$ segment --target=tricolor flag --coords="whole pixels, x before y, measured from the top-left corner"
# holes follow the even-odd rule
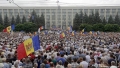
[[[17,51],[17,59],[20,60],[23,58],[27,57],[28,55],[39,49],[40,49],[40,43],[39,36],[37,35],[32,38],[30,38],[26,40],[18,46]]]
[[[65,37],[65,33],[61,33],[60,36],[60,38],[64,38]]]
[[[90,30],[89,34],[93,34],[92,30],[91,32]]]
[[[72,36],[76,35],[75,34],[75,31],[72,31]]]
[[[81,31],[84,32],[86,30],[84,29]]]
[[[16,26],[13,25],[9,26],[4,29],[3,28],[3,32],[8,32],[9,33],[15,29],[15,27]]]

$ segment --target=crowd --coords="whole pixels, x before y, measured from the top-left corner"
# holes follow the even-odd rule
[[[70,33],[66,31],[61,31],[66,33],[64,38],[60,38],[60,31],[48,31],[48,34],[44,34],[42,31],[39,35],[40,39],[40,48],[39,50],[20,60],[17,59],[17,46],[26,39],[23,38],[26,36],[32,37],[35,35],[28,33],[20,32],[16,32],[12,34],[5,33],[1,32],[0,35],[0,68],[120,68],[120,33],[116,33],[110,32],[109,33],[101,32],[98,34],[82,34],[82,35],[78,32],[76,32],[76,34],[74,36]]]

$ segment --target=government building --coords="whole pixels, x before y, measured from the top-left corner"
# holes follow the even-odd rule
[[[107,21],[108,19],[111,14],[114,19],[117,13],[118,13],[120,17],[120,6],[76,6],[78,7],[74,6],[69,7],[71,6],[66,7],[68,6],[64,7],[66,6],[59,7],[55,6],[57,7],[53,6],[47,7],[31,7],[33,6],[29,7],[31,6],[27,7],[21,7],[24,9],[21,9],[17,7],[8,7],[10,6],[5,7],[7,6],[3,7],[1,5],[0,10],[0,14],[2,14],[2,18],[4,19],[4,17],[7,13],[9,20],[12,18],[13,15],[16,19],[16,17],[19,13],[21,20],[24,14],[28,21],[29,17],[30,19],[31,13],[33,10],[34,9],[37,14],[37,15],[41,15],[43,13],[45,17],[45,28],[50,28],[54,26],[55,26],[62,29],[66,29],[68,26],[73,25],[73,20],[75,16],[76,13],[80,13],[81,10],[82,12],[88,14],[86,15],[90,15],[92,12],[93,11],[94,13],[98,11],[100,15],[101,20],[102,19],[105,17]]]

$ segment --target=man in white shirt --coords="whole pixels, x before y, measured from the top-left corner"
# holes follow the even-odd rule
[[[83,68],[88,68],[88,62],[86,62],[86,58],[84,57],[83,56],[83,61],[79,64],[83,66]]]
[[[90,60],[90,56],[89,53],[86,53],[86,61],[89,63],[91,59]]]

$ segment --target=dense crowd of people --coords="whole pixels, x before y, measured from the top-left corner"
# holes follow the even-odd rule
[[[47,34],[44,34],[44,32],[42,32],[39,34],[40,40],[40,48],[39,50],[20,60],[17,59],[17,46],[25,40],[25,36],[33,37],[34,35],[29,33],[19,32],[15,32],[12,34],[0,32],[0,68],[120,68],[120,33],[115,33],[111,32],[107,33],[103,32],[99,32],[99,34],[82,34],[82,35],[78,32],[73,36],[72,34],[67,31],[53,31],[49,30]],[[64,38],[60,38],[60,33],[63,32],[65,33],[65,37]]]

